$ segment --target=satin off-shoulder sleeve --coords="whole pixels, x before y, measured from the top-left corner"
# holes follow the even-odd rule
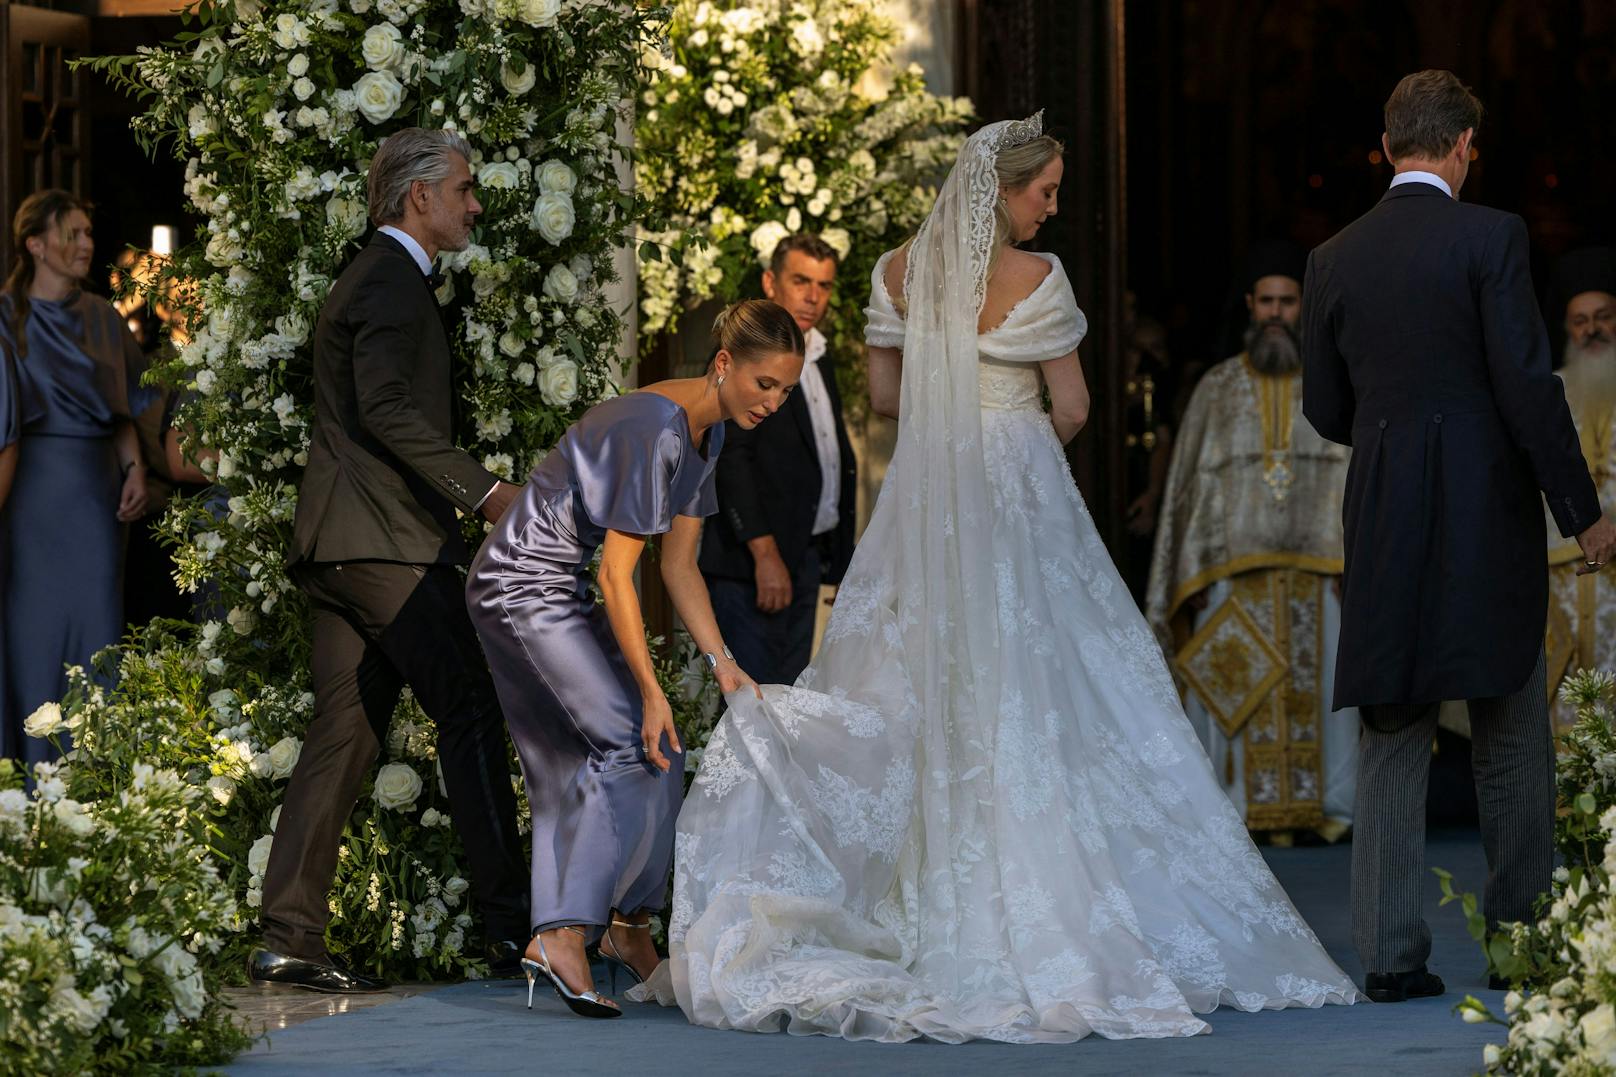
[[[671,485],[684,450],[684,440],[666,423],[651,424],[640,416],[622,416],[599,424],[596,437],[590,438],[571,455],[576,484],[587,518],[600,527],[636,535],[664,534],[672,527]]]
[[[865,337],[866,343],[872,347],[902,348],[905,337],[905,324],[895,308],[885,286],[884,275],[893,252],[888,252],[878,259],[872,273],[869,305],[865,309],[866,320]]]
[[[1087,319],[1078,306],[1070,283],[1058,258],[1051,257],[1052,271],[1027,298],[1015,308],[1001,325],[980,337],[980,350],[983,355],[1003,361],[1018,362],[1036,362],[1059,358],[1075,350],[1087,332]]]

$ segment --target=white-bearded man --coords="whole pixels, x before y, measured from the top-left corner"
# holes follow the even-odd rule
[[[1587,465],[1598,487],[1601,504],[1616,503],[1616,248],[1595,246],[1567,254],[1556,267],[1556,293],[1563,306],[1566,341],[1561,377]],[[1549,530],[1550,604],[1547,647],[1551,711],[1557,731],[1564,732],[1575,722],[1575,709],[1559,701],[1555,690],[1562,677],[1580,668],[1616,670],[1616,578],[1601,573],[1577,575],[1575,569],[1583,558],[1576,541],[1562,539],[1557,530]]]

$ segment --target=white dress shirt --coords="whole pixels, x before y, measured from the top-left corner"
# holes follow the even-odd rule
[[[433,263],[421,245],[408,233],[391,225],[382,225],[376,230],[380,233],[387,235],[401,244],[412,257],[424,276],[431,277]],[[495,484],[476,502],[475,509],[480,509],[482,505],[498,486],[500,480],[496,480]]]
[[[808,412],[822,478],[821,489],[812,533],[817,536],[833,530],[839,522],[840,472],[841,455],[836,433],[835,419],[819,361],[826,351],[827,341],[817,328],[811,328],[805,335],[805,363],[799,384]]]
[[[1430,184],[1440,189],[1450,198],[1454,197],[1451,187],[1442,177],[1430,172],[1419,170],[1411,170],[1397,173],[1391,181],[1390,187],[1396,187],[1403,184],[1418,182]]]

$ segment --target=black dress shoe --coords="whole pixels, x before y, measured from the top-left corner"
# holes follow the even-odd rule
[[[490,979],[508,979],[517,978],[523,975],[520,963],[524,953],[524,947],[515,941],[506,939],[488,943],[485,947],[484,956],[488,964]]]
[[[1367,973],[1365,980],[1365,993],[1371,1001],[1379,1003],[1392,1003],[1405,1001],[1412,998],[1432,997],[1444,994],[1445,987],[1441,979],[1428,971],[1424,965],[1417,969],[1398,973]]]
[[[380,981],[338,968],[328,963],[292,957],[258,947],[251,954],[248,961],[248,980],[254,985],[265,989],[290,988],[337,994],[377,993],[387,990],[387,985]]]

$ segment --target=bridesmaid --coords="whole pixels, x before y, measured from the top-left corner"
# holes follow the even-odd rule
[[[23,722],[40,704],[62,699],[68,664],[88,666],[94,653],[123,636],[122,581],[123,525],[143,515],[149,494],[133,420],[157,394],[138,385],[146,364],[137,343],[110,302],[81,289],[90,270],[94,247],[87,204],[69,192],[51,189],[35,193],[23,201],[13,219],[14,263],[0,295],[0,754],[32,764],[55,755],[49,742],[24,735]]]
[[[593,991],[585,945],[599,940],[601,956],[641,980],[660,960],[650,938],[649,920],[665,903],[676,817],[682,799],[684,759],[669,705],[656,679],[633,578],[649,535],[665,535],[657,563],[674,606],[726,693],[753,682],[735,663],[720,636],[696,561],[703,516],[716,512],[714,473],[726,419],[750,429],[780,408],[801,374],[805,342],[792,316],[772,302],[751,299],[725,309],[712,326],[714,351],[706,376],[664,381],[602,403],[587,411],[534,470],[522,493],[482,546],[468,578],[468,602],[522,766],[532,813],[532,938],[524,960],[531,1006],[534,981],[542,973],[575,1014],[594,1017],[619,1017],[618,1005]],[[603,610],[588,595],[588,571],[598,549]]]

